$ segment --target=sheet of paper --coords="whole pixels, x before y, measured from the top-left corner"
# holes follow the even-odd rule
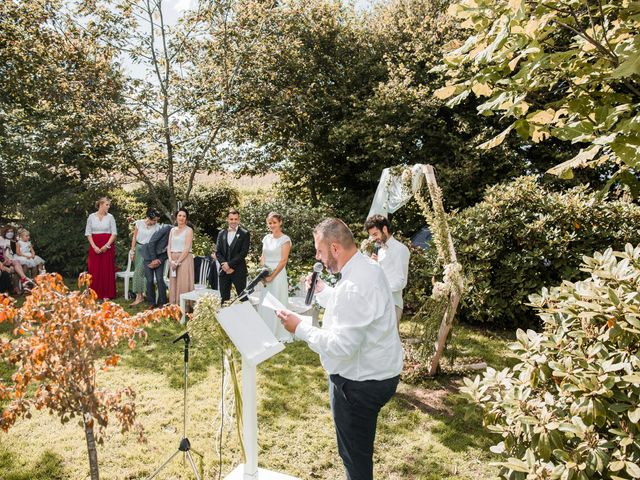
[[[275,311],[280,310],[284,310],[289,309],[283,305],[274,295],[267,291],[262,302],[262,306],[271,309]]]
[[[271,309],[275,311],[289,309],[282,304],[274,295],[267,291],[261,304],[261,305],[267,308]],[[303,323],[313,324],[313,320],[312,316],[298,314],[298,317],[301,319]]]

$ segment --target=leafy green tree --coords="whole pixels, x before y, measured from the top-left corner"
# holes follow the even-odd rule
[[[95,40],[62,9],[62,2],[53,0],[42,2],[11,1],[0,4],[0,176],[1,209],[14,216],[19,211],[25,218],[29,217],[30,207],[48,200],[66,188],[95,187],[102,182],[113,163],[113,154],[122,132],[130,127],[131,119],[125,107],[122,94],[123,78],[113,67],[113,51]]]
[[[547,1],[521,0],[462,0],[449,9],[463,27],[471,30],[465,42],[453,42],[438,71],[447,71],[451,81],[435,93],[437,97],[448,100],[450,106],[458,105],[472,93],[485,99],[478,107],[478,112],[484,116],[496,114],[510,122],[501,133],[481,146],[487,149],[499,146],[513,129],[522,137],[539,143],[551,137],[582,147],[576,155],[548,171],[565,178],[571,178],[574,168],[606,164],[610,167],[608,187],[619,181],[628,185],[634,194],[638,194],[637,170],[640,159],[640,38],[640,7],[633,1],[579,0]]]
[[[98,0],[82,3],[76,14],[85,18],[89,28],[96,37],[112,45],[119,54],[133,62],[142,73],[142,78],[129,77],[127,104],[139,121],[136,129],[128,130],[119,143],[119,167],[124,174],[141,182],[149,191],[155,203],[170,219],[179,203],[188,203],[196,183],[196,175],[202,171],[210,172],[219,168],[223,158],[223,147],[232,111],[228,100],[236,88],[238,63],[243,61],[245,45],[254,39],[236,35],[228,26],[238,1],[199,1],[193,9],[185,11],[174,26],[167,21],[166,3],[161,0]],[[255,2],[245,2],[250,7]]]
[[[235,119],[236,145],[243,145],[235,157],[242,163],[245,172],[260,173],[270,169],[277,169],[284,183],[298,195],[302,195],[318,206],[321,196],[347,191],[372,191],[369,163],[356,162],[351,153],[359,146],[346,140],[341,128],[363,114],[363,103],[370,95],[377,82],[384,79],[384,68],[375,40],[366,30],[352,8],[339,1],[311,0],[293,0],[279,3],[277,7],[238,11],[235,21],[235,30],[256,38],[249,55],[238,71],[239,87],[235,100],[237,109],[242,107],[242,114]]]
[[[478,104],[466,103],[450,108],[431,94],[446,83],[444,72],[432,70],[442,62],[444,46],[462,34],[455,22],[445,14],[449,1],[394,0],[383,3],[369,16],[360,15],[342,2],[323,0],[308,2],[290,0],[279,4],[277,8],[263,8],[237,15],[234,28],[241,32],[266,32],[255,41],[249,58],[240,65],[238,96],[233,98],[240,113],[235,122],[235,143],[242,146],[233,157],[249,173],[260,173],[268,169],[278,170],[285,186],[294,196],[308,199],[313,206],[323,202],[341,206],[341,214],[359,222],[366,212],[382,169],[389,166],[421,162],[436,166],[448,208],[462,208],[479,201],[485,187],[527,173],[543,172],[557,162],[573,156],[573,148],[545,149],[524,145],[519,138],[492,151],[475,148],[504,129],[499,118],[478,118],[475,109]]]

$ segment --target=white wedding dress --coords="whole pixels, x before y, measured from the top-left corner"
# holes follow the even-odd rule
[[[271,233],[264,237],[262,242],[263,246],[262,251],[265,266],[275,270],[282,257],[282,246],[287,243],[291,243],[290,239],[287,235],[283,235],[275,239]],[[291,342],[294,336],[284,328],[273,310],[260,306],[258,311],[265,323],[279,341],[286,342]],[[266,284],[263,295],[269,292],[273,295],[286,307],[288,306],[288,278],[285,266],[271,282]]]

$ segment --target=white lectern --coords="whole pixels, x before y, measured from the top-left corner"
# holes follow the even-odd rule
[[[256,366],[284,349],[283,345],[277,340],[251,305],[247,302],[221,309],[217,316],[218,321],[242,356],[243,435],[246,458],[246,463],[237,466],[224,480],[300,480],[295,477],[259,468],[257,459],[258,447],[256,378]]]

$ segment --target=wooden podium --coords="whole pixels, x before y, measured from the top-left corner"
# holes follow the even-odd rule
[[[256,371],[257,365],[283,350],[284,346],[278,341],[248,301],[222,309],[217,316],[218,321],[241,354],[242,361],[243,431],[246,463],[238,465],[230,474],[226,476],[224,480],[300,480],[296,477],[258,468],[258,439],[257,416]]]

